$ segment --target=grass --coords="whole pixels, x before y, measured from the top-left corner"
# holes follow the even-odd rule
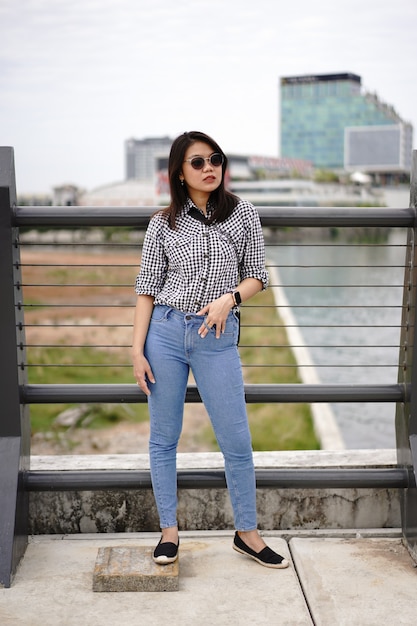
[[[119,385],[133,382],[131,367],[124,367],[127,359],[120,354],[111,354],[107,351],[96,349],[91,347],[75,348],[68,346],[64,346],[57,348],[32,348],[28,349],[29,375],[29,384],[113,384],[116,380]],[[146,421],[148,417],[147,404],[121,404],[101,403],[85,405],[79,425],[95,428],[107,427],[125,421],[136,422]],[[74,406],[70,404],[49,404],[43,405],[33,404],[31,408],[31,425],[33,433],[54,430],[62,430],[61,426],[53,424],[58,415]],[[59,367],[50,366],[59,363]],[[92,363],[98,367],[91,367]]]
[[[285,329],[281,327],[274,304],[272,289],[258,295],[242,308],[242,321],[240,351],[246,383],[280,384],[300,382],[293,354],[287,343]],[[63,338],[62,342],[68,344],[55,347],[28,347],[29,383],[93,384],[133,383],[131,366],[126,367],[130,360],[129,349],[100,349],[93,346],[72,347],[71,338]],[[306,404],[251,404],[247,406],[254,449],[258,451],[280,450],[319,449],[319,443],[315,437],[310,407]],[[125,421],[131,422],[146,421],[148,417],[147,404],[129,404],[85,404],[77,425],[92,428],[103,428]],[[58,431],[68,428],[57,424],[56,417],[74,405],[51,404],[41,405],[33,404],[31,408],[32,432]],[[201,433],[201,438],[210,449],[217,450],[217,445],[210,426]],[[112,345],[112,337],[108,336],[108,344]],[[41,315],[49,315],[47,310]],[[62,274],[57,278],[64,279]]]

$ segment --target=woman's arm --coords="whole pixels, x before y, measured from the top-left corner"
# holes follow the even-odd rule
[[[138,295],[137,300],[134,317],[134,323],[132,347],[132,356],[134,376],[140,388],[148,397],[151,393],[147,384],[147,380],[154,384],[155,380],[150,366],[144,355],[144,347],[154,304],[154,297],[149,295]]]

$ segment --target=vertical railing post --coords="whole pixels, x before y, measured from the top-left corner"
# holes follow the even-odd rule
[[[399,466],[406,467],[416,478],[417,466],[417,348],[415,344],[416,339],[417,307],[417,151],[413,151],[413,161],[411,177],[410,198],[410,207],[416,210],[414,227],[408,229],[406,261],[404,284],[398,381],[411,389],[408,401],[397,406],[396,415],[396,434],[397,458]],[[411,485],[401,493],[401,509],[403,537],[413,559],[417,562],[417,488]]]
[[[20,404],[19,387],[26,382],[25,357],[25,346],[20,271],[20,264],[17,229],[12,226],[12,211],[16,201],[16,192],[13,149],[2,147],[0,151],[0,276],[1,294],[0,317],[0,508],[0,585],[9,587],[17,567],[26,549],[28,533],[28,495],[25,488],[25,472],[29,469],[30,451],[30,428],[28,408]]]

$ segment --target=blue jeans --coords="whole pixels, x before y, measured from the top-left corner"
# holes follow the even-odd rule
[[[243,531],[256,530],[256,488],[251,439],[248,423],[244,394],[244,387],[240,359],[237,347],[238,322],[232,310],[228,316],[225,332],[216,340],[214,328],[202,339],[197,332],[205,317],[191,313],[184,313],[167,306],[155,305],[145,344],[145,355],[151,366],[156,382],[148,385],[152,393],[148,399],[150,418],[150,440],[149,444],[152,484],[159,515],[161,528],[176,526],[177,494],[176,456],[178,442],[182,429],[184,403],[190,368],[193,373],[198,389],[211,421],[220,448],[224,457],[226,479],[234,514],[235,529]]]

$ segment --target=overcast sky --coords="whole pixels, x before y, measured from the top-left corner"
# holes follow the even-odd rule
[[[18,193],[49,192],[53,186],[69,182],[88,189],[124,179],[124,140],[166,135],[173,137],[186,130],[198,129],[213,135],[225,152],[278,156],[278,133],[279,77],[292,75],[341,72],[360,74],[363,86],[394,107],[404,120],[411,121],[417,135],[417,0],[326,0],[285,2],[278,0],[91,0],[0,0],[0,145],[14,146]]]

